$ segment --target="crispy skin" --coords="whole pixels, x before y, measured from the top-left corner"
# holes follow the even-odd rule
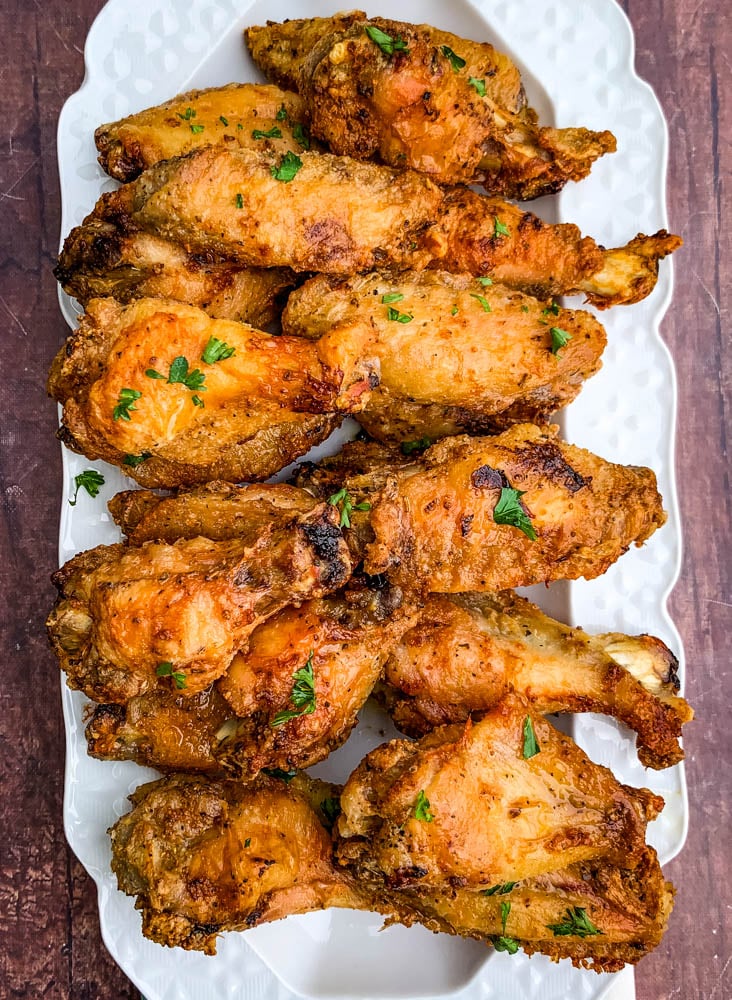
[[[592,711],[612,715],[637,732],[638,754],[644,766],[659,768],[671,766],[684,757],[678,742],[682,726],[694,716],[690,706],[678,695],[677,660],[662,641],[651,636],[591,635],[549,618],[538,607],[510,592],[493,594],[433,595],[427,600],[418,624],[407,632],[391,651],[385,667],[381,697],[399,728],[410,736],[420,736],[441,725],[466,721],[472,713],[483,713],[495,705],[511,689],[524,695],[536,713]]]
[[[487,191],[525,200],[559,191],[568,180],[579,180],[588,175],[595,159],[617,148],[611,132],[592,132],[584,128],[557,129],[538,126],[536,113],[525,104],[519,75],[515,66],[490,45],[473,42],[428,26],[375,18],[367,24],[406,44],[407,51],[385,54],[366,33],[366,20],[322,37],[300,63],[297,86],[307,105],[314,133],[335,153],[366,160],[375,157],[392,166],[415,168],[443,184],[483,184]],[[471,78],[482,80],[486,91],[483,97],[470,82]],[[466,62],[460,69],[450,64],[451,52]],[[263,30],[276,40],[279,25],[272,25]]]
[[[282,294],[294,284],[295,275],[287,268],[240,267],[210,254],[190,254],[181,246],[148,233],[125,231],[111,222],[90,216],[81,226],[74,228],[66,239],[54,273],[66,292],[85,306],[95,297],[111,297],[122,303],[145,297],[174,299],[201,308],[215,318],[235,320],[263,329],[280,315]]]
[[[307,123],[307,113],[302,99],[275,86],[249,83],[235,84],[220,87],[183,93],[162,104],[131,115],[121,120],[99,126],[94,133],[101,167],[115,179],[125,182],[135,179],[145,169],[160,161],[213,145],[259,149],[263,146],[281,155],[289,150],[297,153],[302,147],[292,135],[292,125]],[[269,132],[275,128],[280,136],[254,138],[253,131]],[[275,117],[284,106],[286,119]]]
[[[645,824],[659,813],[664,801],[647,790],[635,790],[619,784],[609,770],[592,763],[573,741],[532,711],[525,699],[509,693],[477,723],[439,728],[417,742],[396,739],[369,753],[348,780],[341,796],[337,856],[360,877],[393,887],[416,886],[442,890],[457,886],[478,890],[500,883],[532,877],[585,861],[602,859],[611,864],[632,869],[645,854]],[[523,753],[527,719],[532,726],[540,751],[526,760]],[[420,791],[426,797],[431,821],[415,815]]]
[[[196,770],[250,777],[263,768],[289,770],[316,764],[344,742],[380,673],[389,650],[416,618],[414,609],[401,605],[399,593],[352,588],[339,596],[313,600],[282,610],[252,632],[245,651],[236,654],[225,675],[202,695],[189,697],[153,690],[129,700],[125,706],[105,705],[97,708],[86,731],[90,754],[103,759],[131,759],[162,770]],[[276,713],[292,709],[293,674],[305,666],[312,653],[315,709],[274,727]]]
[[[485,286],[468,275],[455,276],[446,272],[429,271],[387,275],[371,274],[347,279],[318,275],[291,294],[283,315],[283,330],[288,334],[317,338],[329,331],[350,337],[371,334],[370,353],[379,359],[380,383],[357,418],[373,438],[392,444],[427,437],[431,439],[466,431],[489,433],[499,431],[516,422],[541,421],[576,397],[584,381],[598,370],[606,339],[604,329],[591,314],[548,305],[498,284]],[[569,333],[571,340],[558,354],[552,353],[552,326]],[[413,318],[407,324],[388,319],[395,313]]]
[[[285,916],[333,906],[359,906],[360,898],[355,881],[344,871],[337,871],[333,863],[331,837],[324,825],[319,804],[332,793],[330,786],[301,777],[290,784],[262,776],[256,782],[214,781],[179,775],[142,786],[131,796],[133,810],[119,819],[112,829],[112,867],[122,891],[137,896],[136,907],[142,910],[142,934],[158,943],[215,954],[217,933],[227,930],[244,930]]]
[[[362,453],[347,447],[338,460],[330,460],[321,474],[303,470],[296,481],[318,495],[336,480],[350,492],[354,502],[371,502],[369,513],[354,511],[348,539],[355,562],[362,558],[366,574],[387,574],[390,580],[407,591],[416,588],[435,593],[490,592],[560,579],[593,578],[601,574],[633,544],[641,545],[666,519],[652,470],[613,464],[556,438],[557,428],[520,424],[493,438],[447,437],[417,457],[405,457],[386,449],[366,450],[364,472],[359,468]],[[493,513],[505,484],[520,491],[537,537],[534,542],[515,526],[495,523]]]
[[[240,323],[212,319],[200,310],[171,300],[140,299],[124,307],[110,298],[92,301],[78,328],[57,355],[49,379],[49,393],[64,406],[61,438],[76,451],[120,465],[144,486],[173,486],[218,478],[235,480],[267,478],[327,435],[334,425],[333,411],[347,411],[362,406],[358,398],[369,391],[375,378],[372,365],[362,359],[358,343],[340,344],[328,337],[313,345],[300,338],[273,337]],[[146,376],[153,369],[166,376],[175,357],[187,357],[191,371],[199,364],[205,375],[205,386],[196,394],[185,386]],[[212,365],[202,362],[202,354],[211,336],[235,348],[235,355]],[[125,387],[141,393],[127,419],[114,419],[115,408]],[[147,460],[136,466],[125,465],[126,455],[147,455]],[[202,399],[206,406],[194,405],[194,398]]]
[[[270,170],[280,161],[266,152],[209,148],[154,166],[126,187],[102,196],[85,226],[95,219],[109,223],[122,233],[143,231],[186,247],[189,253],[218,255],[242,266],[289,267],[298,272],[309,271],[345,275],[391,267],[421,270],[428,266],[478,276],[491,275],[495,280],[541,298],[582,293],[598,308],[639,301],[655,287],[659,260],[682,244],[679,238],[662,231],[651,237],[638,235],[628,246],[607,251],[570,224],[550,225],[503,199],[484,197],[464,188],[442,190],[425,176],[325,154],[301,153],[303,167],[289,183],[275,181]],[[496,219],[509,230],[507,235],[496,231]],[[236,195],[241,193],[243,210],[236,210]]]
[[[352,566],[338,526],[338,515],[331,505],[317,504],[307,513],[286,513],[262,529],[255,514],[253,528],[232,539],[216,542],[202,536],[173,542],[146,542],[140,546],[99,546],[76,556],[52,577],[60,595],[47,623],[50,639],[70,687],[80,689],[96,702],[120,704],[153,688],[174,689],[173,678],[155,674],[160,663],[170,663],[171,670],[183,675],[184,692],[194,696],[227,670],[236,652],[246,647],[247,638],[260,623],[290,603],[328,594],[345,584]],[[261,504],[257,487],[250,498],[255,509]]]

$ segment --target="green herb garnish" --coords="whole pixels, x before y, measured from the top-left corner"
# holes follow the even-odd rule
[[[197,134],[203,133],[204,129],[204,126],[199,124],[191,124],[190,129],[192,133]]]
[[[294,718],[313,713],[316,707],[316,699],[314,682],[313,663],[314,650],[310,650],[305,666],[297,671],[293,675],[294,682],[290,699],[296,707],[294,710],[283,710],[276,713],[271,723],[271,727],[277,727]]]
[[[550,330],[552,340],[551,353],[558,357],[562,357],[559,353],[560,349],[566,346],[568,342],[573,337],[568,332],[560,328],[555,327],[551,327]]]
[[[513,882],[499,883],[485,890],[482,890],[482,894],[486,896],[501,895],[509,894],[518,882],[514,881]]]
[[[271,174],[275,179],[286,183],[292,181],[302,166],[302,160],[297,155],[290,151],[285,153],[278,166],[272,166],[270,169]]]
[[[441,45],[441,53],[449,60],[454,71],[457,72],[466,66],[466,60],[457,55],[448,45]]]
[[[604,934],[590,920],[586,913],[585,909],[581,907],[573,907],[566,910],[565,919],[559,923],[546,926],[557,936],[577,936],[581,938]]]
[[[508,487],[502,487],[500,496],[493,512],[494,523],[514,526],[520,530],[532,541],[536,540],[537,536],[530,519],[520,501],[520,497],[524,495],[525,491],[521,491]]]
[[[206,375],[198,369],[189,370],[189,364],[187,359],[183,356],[178,356],[171,363],[167,380],[168,384],[182,384],[188,389],[192,391],[198,390],[202,391],[206,391],[204,384]]]
[[[506,952],[510,954],[515,954],[519,948],[519,943],[513,938],[505,935],[507,920],[511,910],[511,902],[501,902],[501,912],[502,934],[492,939],[493,946],[498,951]]]
[[[413,320],[413,315],[406,313],[402,313],[397,309],[390,306],[387,310],[387,319],[390,321],[394,321],[403,324],[407,324]]]
[[[486,87],[484,79],[480,79],[473,77],[469,77],[468,83],[475,89],[478,94],[478,96],[482,98],[486,96]]]
[[[487,287],[493,285],[493,279],[487,276],[483,276],[476,279],[483,287]]]
[[[431,446],[432,442],[427,436],[419,439],[410,441],[405,441],[401,443],[401,450],[404,455],[409,455],[416,451],[422,451]]]
[[[311,146],[311,141],[308,129],[304,124],[298,122],[293,124],[292,129],[293,138],[304,150],[310,150]]]
[[[492,310],[489,302],[485,297],[475,293],[470,293],[472,297],[478,301],[482,307],[485,312],[490,313]]]
[[[225,342],[211,335],[204,349],[201,359],[204,363],[211,365],[234,356],[235,352],[235,348],[230,346]]]
[[[537,740],[533,724],[531,717],[527,715],[524,720],[523,725],[523,736],[522,755],[525,760],[529,759],[540,753],[540,747]]]
[[[192,401],[193,405],[201,408],[205,408],[205,402],[197,395],[192,395]]]
[[[407,55],[409,51],[405,41],[398,36],[396,40],[375,26],[368,25],[363,29],[367,35],[386,55],[391,56],[396,52],[402,52]]]
[[[404,299],[404,295],[399,292],[394,292],[383,294],[381,299],[382,303],[387,304],[398,302]]]
[[[371,509],[371,504],[365,501],[358,504],[353,504],[351,497],[346,488],[344,487],[328,498],[328,503],[340,510],[340,527],[350,528],[351,524],[350,515],[353,510],[362,511],[367,511]]]
[[[166,677],[171,676],[177,689],[181,690],[186,688],[186,676],[184,672],[174,670],[172,662],[160,662],[156,670],[157,677]]]
[[[339,799],[334,797],[329,797],[320,802],[320,808],[328,826],[332,828],[334,824],[341,812],[341,808]]]
[[[275,117],[279,121],[283,121],[287,120],[288,114],[286,107],[283,102],[280,108],[277,112]]]
[[[453,305],[452,309],[451,310],[451,315],[454,316],[458,315],[459,311],[459,310],[457,305]]]
[[[279,127],[275,126],[268,131],[264,131],[258,129],[254,129],[251,134],[253,139],[257,140],[261,139],[282,138],[282,133]]]
[[[235,204],[237,209],[244,209],[244,204],[243,197],[241,193],[237,193],[235,197]]]
[[[183,113],[178,112],[177,115],[180,118],[185,121],[190,121],[191,119],[196,117],[196,111],[190,107],[187,107],[185,112]]]
[[[414,807],[414,815],[417,820],[428,822],[434,821],[434,816],[430,809],[430,803],[425,794],[424,790],[420,790],[417,796]]]
[[[150,452],[143,452],[138,455],[130,454],[124,455],[123,464],[135,468],[153,456]]]
[[[298,774],[296,769],[285,770],[278,768],[272,769],[262,769],[262,772],[268,776],[283,781],[287,784]]]
[[[229,122],[227,118],[223,115],[219,115],[219,119],[223,125],[227,127],[229,126]]]
[[[494,218],[494,237],[500,236],[509,236],[510,232],[509,228],[505,224],[504,225],[496,215]]]
[[[250,847],[251,843],[251,838],[246,838],[244,842],[244,847],[245,849]]]
[[[131,421],[130,413],[135,411],[134,402],[140,398],[142,394],[139,390],[128,388],[121,389],[117,403],[113,410],[113,420],[116,421],[120,419]]]
[[[75,490],[73,498],[68,501],[71,506],[76,506],[78,495],[80,489],[84,488],[91,498],[97,497],[101,486],[105,483],[104,477],[98,472],[92,469],[88,469],[75,476],[74,480],[75,486]]]

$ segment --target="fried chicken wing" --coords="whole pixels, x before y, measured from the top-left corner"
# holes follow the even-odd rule
[[[472,713],[488,711],[511,689],[525,696],[535,713],[595,711],[613,716],[636,731],[639,757],[643,765],[660,769],[676,763],[684,757],[678,742],[682,726],[694,716],[685,699],[678,697],[677,659],[661,641],[651,636],[591,635],[553,620],[532,603],[511,592],[491,594],[433,595],[426,602],[419,621],[392,649],[385,667],[380,697],[398,727],[410,736],[420,736],[441,725],[466,721]]]
[[[650,237],[639,235],[626,247],[607,251],[570,224],[550,225],[503,199],[480,196],[465,188],[443,190],[423,175],[325,154],[302,152],[283,175],[283,162],[271,153],[210,148],[154,165],[135,181],[102,197],[82,228],[86,232],[70,234],[69,245],[93,239],[95,220],[113,225],[121,234],[142,231],[185,247],[188,254],[218,256],[244,267],[289,267],[298,272],[309,271],[345,275],[391,267],[420,270],[429,267],[487,277],[542,298],[583,292],[596,307],[639,301],[655,287],[659,260],[682,244],[679,238],[662,231]],[[84,280],[77,271],[75,282]]]
[[[287,268],[242,267],[209,254],[190,254],[181,246],[148,233],[126,231],[111,222],[90,216],[82,225],[73,229],[65,242],[54,273],[64,290],[85,306],[96,297],[111,297],[124,304],[142,297],[174,299],[203,309],[214,318],[234,320],[263,329],[281,313],[280,302],[285,291],[294,285],[295,275]]]
[[[489,44],[476,43],[432,27],[379,18],[363,18],[348,24],[318,24],[324,34],[316,39],[307,21],[299,23],[315,43],[307,52],[299,40],[293,57],[299,67],[287,75],[295,78],[310,114],[313,132],[335,153],[362,159],[375,157],[392,166],[413,168],[444,184],[482,183],[488,191],[523,200],[558,191],[568,181],[584,178],[597,158],[617,147],[612,132],[592,132],[584,128],[556,129],[538,126],[536,113],[527,106],[517,68]],[[269,51],[274,50],[281,66],[285,41],[297,35],[297,21],[275,24],[245,31],[254,59],[266,73],[270,66]]]
[[[379,359],[380,383],[357,419],[373,437],[391,444],[427,437],[433,440],[451,433],[500,431],[514,422],[541,421],[576,397],[584,381],[598,370],[606,340],[604,329],[591,314],[546,304],[483,278],[480,282],[468,275],[454,276],[446,272],[429,271],[387,275],[372,274],[345,279],[320,275],[307,282],[290,296],[282,319],[284,333],[315,338],[329,332],[343,336],[371,336],[370,353]],[[560,351],[555,337],[564,343]]]
[[[196,149],[213,145],[258,149],[264,147],[279,154],[310,147],[306,130],[307,114],[303,101],[298,95],[270,85],[234,83],[221,87],[186,92],[158,105],[115,122],[102,125],[96,129],[95,140],[102,168],[115,179],[125,182],[132,180],[147,168],[160,161],[181,155]],[[293,134],[293,128],[299,125],[299,141]]]
[[[91,302],[78,328],[58,354],[49,377],[49,393],[64,406],[61,436],[66,444],[90,458],[102,458],[121,467],[145,486],[172,486],[221,478],[237,480],[267,478],[329,434],[337,420],[331,411],[347,412],[362,405],[359,399],[378,379],[354,338],[349,345],[326,336],[313,345],[301,338],[273,337],[240,323],[212,319],[200,310],[171,300],[140,299],[124,307],[110,298]]]
[[[309,512],[283,515],[262,529],[258,523],[239,537],[217,542],[201,536],[173,542],[146,542],[140,546],[104,545],[77,555],[53,576],[60,595],[47,623],[51,642],[70,685],[100,703],[122,703],[155,687],[175,688],[193,696],[223,675],[256,626],[288,604],[334,592],[350,577],[351,563],[338,526],[339,517],[332,506],[314,503]],[[255,508],[261,505],[257,488],[250,499]]]
[[[142,934],[158,943],[215,954],[217,934],[225,930],[245,930],[285,916],[333,906],[358,907],[361,899],[357,885],[348,873],[333,866],[331,836],[323,824],[322,804],[333,792],[327,784],[298,777],[291,785],[261,775],[256,782],[210,781],[184,776],[176,776],[139,787],[131,797],[133,809],[112,827],[112,867],[122,891],[137,896],[136,907],[142,910]]]
[[[574,742],[532,711],[525,699],[509,693],[477,723],[438,728],[417,742],[396,739],[369,753],[348,780],[341,795],[337,855],[362,879],[380,881],[391,887],[411,886],[444,889],[454,886],[483,890],[497,883],[520,880],[589,860],[605,859],[610,864],[631,868],[645,855],[645,824],[659,813],[664,801],[646,790],[635,790],[619,784],[608,769],[593,764]]]

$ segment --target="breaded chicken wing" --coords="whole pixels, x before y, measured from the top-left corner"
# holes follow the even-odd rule
[[[362,18],[348,25],[319,23],[322,34],[307,53],[302,41],[296,43],[298,70],[290,70],[310,114],[312,131],[335,153],[362,159],[375,157],[392,166],[417,169],[443,184],[482,183],[488,191],[523,200],[558,191],[569,180],[578,180],[588,174],[595,159],[617,148],[611,132],[591,132],[584,128],[557,129],[538,126],[536,113],[526,105],[517,68],[490,45],[473,42],[436,28],[380,18]],[[283,43],[309,22],[289,22],[248,29],[245,33],[255,60],[267,74],[270,63],[269,50],[274,50],[281,67]]]
[[[149,233],[125,231],[114,223],[90,216],[82,225],[74,229],[66,240],[54,272],[65,291],[85,306],[96,297],[111,297],[122,303],[146,297],[172,299],[204,309],[211,317],[239,321],[263,329],[280,314],[282,294],[295,283],[295,275],[287,268],[242,267],[209,254],[189,254],[183,247]]]
[[[339,518],[333,506],[314,503],[307,513],[284,513],[263,528],[259,517],[236,538],[216,541],[200,536],[170,543],[149,541],[139,546],[100,546],[76,556],[53,576],[60,595],[47,623],[50,639],[70,685],[100,703],[121,703],[158,686],[195,695],[224,674],[255,628],[286,605],[336,591],[351,575],[351,563],[338,526]],[[256,487],[250,499],[255,509],[262,503]]]
[[[240,323],[212,319],[200,310],[171,300],[139,299],[124,307],[111,299],[92,300],[78,328],[58,354],[49,377],[49,392],[64,408],[60,435],[66,444],[90,458],[102,458],[121,467],[145,486],[172,486],[221,478],[239,480],[267,478],[329,434],[335,424],[334,411],[347,412],[362,405],[359,399],[378,379],[354,338],[348,345],[325,336],[314,345],[300,338],[273,337]]]
[[[428,267],[487,277],[540,297],[583,293],[598,307],[639,301],[655,287],[659,260],[677,248],[682,241],[662,231],[652,237],[638,236],[626,247],[607,251],[570,224],[550,225],[501,198],[486,198],[464,188],[443,190],[423,175],[329,155],[304,152],[289,162],[267,152],[210,148],[154,165],[135,181],[102,197],[84,226],[88,234],[73,232],[68,241],[93,240],[93,220],[109,223],[124,233],[142,231],[185,247],[187,253],[219,256],[243,266],[290,267],[294,270],[346,275],[392,267],[421,270]]]
[[[133,179],[151,165],[189,152],[195,149],[215,145],[256,149],[265,148],[279,154],[310,147],[306,110],[301,98],[276,86],[249,83],[235,84],[183,93],[162,104],[98,127],[94,133],[101,167],[115,179],[125,182]]]
[[[388,275],[370,274],[347,279],[318,275],[291,294],[282,318],[284,333],[316,339],[328,332],[345,337],[370,336],[369,354],[379,360],[380,383],[357,418],[372,437],[393,445],[426,437],[432,439],[466,431],[491,433],[521,421],[541,422],[576,396],[585,380],[598,370],[606,339],[604,329],[591,314],[543,303],[484,278],[477,280],[467,275],[455,276],[446,272],[428,271]]]
[[[493,594],[432,595],[426,602],[417,625],[405,633],[389,654],[379,695],[398,727],[410,736],[420,736],[441,725],[466,721],[470,715],[490,710],[510,689],[524,695],[535,713],[595,711],[613,716],[636,731],[639,758],[646,767],[664,768],[684,758],[679,743],[682,725],[694,716],[686,700],[678,697],[677,660],[661,640],[648,635],[628,636],[613,633],[595,636],[553,620],[532,603],[510,592]]]

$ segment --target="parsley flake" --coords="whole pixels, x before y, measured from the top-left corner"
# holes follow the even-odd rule
[[[249,837],[245,839],[244,844],[244,848],[246,849],[250,847],[251,843],[251,837],[250,839]]]
[[[223,115],[219,115],[219,119],[223,125],[227,127],[229,126],[229,122],[227,118]]]
[[[515,954],[519,948],[518,942],[513,938],[505,935],[507,920],[511,910],[511,902],[503,901],[501,905],[502,934],[493,938],[492,941],[495,950]]]
[[[485,312],[490,313],[492,310],[489,302],[485,297],[475,293],[470,293],[472,297],[478,301],[482,307]]]
[[[510,893],[517,883],[515,880],[514,882],[499,883],[485,890],[482,890],[482,896],[504,895]]]
[[[242,193],[238,192],[235,197],[235,202],[236,208],[240,210],[244,208],[244,203]]]
[[[409,455],[416,451],[423,451],[431,446],[432,442],[427,436],[419,439],[410,441],[405,441],[401,443],[401,450],[404,455]]]
[[[341,812],[341,808],[339,799],[334,797],[329,797],[320,802],[320,808],[323,815],[329,828],[332,828]]]
[[[182,384],[188,389],[192,391],[206,391],[204,384],[206,375],[198,369],[190,371],[188,360],[183,356],[177,356],[171,363],[167,380],[168,384]]]
[[[398,302],[404,299],[404,295],[399,292],[394,292],[383,294],[381,299],[382,303],[387,304]]]
[[[532,541],[536,540],[537,536],[530,519],[520,501],[520,497],[524,495],[525,491],[521,491],[508,487],[502,487],[500,496],[493,511],[494,523],[514,526],[520,530]]]
[[[172,677],[175,684],[176,689],[181,690],[186,689],[186,676],[184,672],[174,670],[172,662],[160,662],[156,670],[157,677]]]
[[[195,134],[199,134],[204,132],[204,126],[199,124],[191,124],[190,127],[191,132]]]
[[[480,79],[473,77],[469,77],[469,83],[476,91],[481,98],[486,96],[486,87],[484,79]]]
[[[297,155],[290,151],[287,151],[278,165],[274,165],[269,169],[274,179],[287,183],[293,180],[293,179],[302,167],[302,160]]]
[[[525,305],[522,305],[521,307],[521,311],[524,313],[529,313],[529,307]]]
[[[185,112],[183,113],[178,112],[177,115],[180,118],[185,121],[190,121],[191,119],[196,117],[196,111],[190,107],[187,107]]]
[[[587,915],[585,909],[581,907],[573,907],[566,910],[565,919],[559,923],[546,926],[557,936],[577,936],[581,938],[604,934],[591,921]]]
[[[494,237],[501,236],[509,236],[510,232],[509,228],[503,223],[500,220],[496,215],[494,218]]]
[[[266,131],[254,129],[251,134],[254,140],[275,138],[277,139],[282,138],[282,133],[279,127],[275,126],[270,129],[271,130]]]
[[[477,277],[478,283],[485,287],[491,286],[493,283],[493,279],[487,276]]]
[[[132,454],[126,454],[123,460],[123,464],[135,468],[153,456],[150,452],[143,452],[138,455]]]
[[[533,724],[531,717],[527,715],[524,719],[523,726],[523,738],[522,753],[523,759],[527,760],[540,753],[540,747],[537,740]]]
[[[542,310],[542,315],[547,315],[552,314],[557,317],[561,312],[559,304],[555,301],[553,301],[550,306]]]
[[[555,327],[551,327],[550,330],[552,340],[551,353],[560,358],[561,356],[559,352],[561,348],[565,347],[572,336],[566,331],[560,328]]]
[[[205,408],[205,402],[197,395],[193,395],[192,400],[193,405],[200,408]]]
[[[414,810],[414,815],[417,820],[427,822],[433,822],[434,816],[430,809],[430,803],[425,794],[424,790],[420,790],[415,801]]]
[[[371,509],[371,504],[365,501],[358,504],[353,504],[351,497],[346,488],[344,487],[328,498],[328,503],[337,508],[340,512],[340,527],[350,528],[351,524],[350,515],[353,510],[362,511],[367,511]]]
[[[313,667],[314,650],[310,650],[305,666],[293,674],[293,685],[290,700],[296,707],[292,709],[283,710],[276,713],[271,723],[271,727],[277,727],[296,717],[313,713],[316,707],[316,700]]]
[[[98,471],[91,469],[87,469],[75,476],[74,480],[75,486],[75,490],[73,498],[68,501],[71,506],[76,506],[79,490],[83,487],[92,499],[98,496],[100,487],[106,482],[104,478]]]
[[[288,112],[283,102],[280,108],[277,112],[275,117],[279,121],[285,121],[288,117]]]
[[[129,388],[124,388],[120,390],[118,401],[113,410],[113,420],[116,421],[120,419],[131,421],[130,413],[135,412],[134,402],[141,397],[142,393],[137,390]]]
[[[401,37],[397,36],[396,40],[375,26],[371,25],[366,25],[364,30],[367,35],[381,50],[386,55],[391,56],[396,52],[402,52],[406,55],[410,52],[405,42]]]
[[[298,774],[296,769],[285,770],[278,768],[273,769],[262,769],[263,773],[272,778],[284,781],[287,785]]]
[[[165,376],[156,370],[157,369],[150,368],[145,371],[146,377],[156,380],[165,380]]]
[[[387,310],[387,319],[390,321],[394,321],[402,324],[406,324],[410,322],[414,319],[413,315],[406,313],[402,313],[398,310],[390,306]]]
[[[441,45],[441,53],[448,59],[454,71],[458,73],[460,69],[464,68],[466,64],[466,60],[459,56],[447,45]]]
[[[303,123],[298,122],[293,124],[292,129],[293,138],[304,150],[310,150],[311,146],[311,141],[308,129]]]
[[[458,315],[459,311],[458,307],[455,303],[452,308],[451,311],[451,315],[454,316]]]
[[[224,341],[212,336],[208,340],[200,359],[205,363],[211,365],[223,360],[227,359],[235,355],[235,348],[230,346]]]

